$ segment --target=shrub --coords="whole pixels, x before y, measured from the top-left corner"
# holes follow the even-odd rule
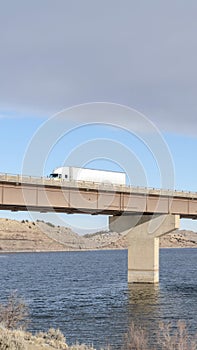
[[[20,298],[17,296],[16,292],[13,292],[9,298],[6,304],[0,304],[0,323],[4,325],[6,328],[11,329],[15,329],[20,328],[24,329],[27,327],[29,318],[28,308],[24,301]]]
[[[177,325],[177,329],[173,329],[173,328],[171,323],[166,324],[164,323],[160,323],[160,330],[158,334],[158,344],[162,349],[163,350],[196,350],[197,348],[196,343],[197,345],[197,333],[191,340],[191,338],[188,334],[187,328],[185,322],[181,321],[178,321]]]
[[[0,349],[3,350],[25,350],[27,349],[25,343],[23,336],[18,332],[14,331],[11,331],[2,327],[0,327]]]
[[[35,335],[38,337],[42,337],[44,339],[49,340],[53,340],[51,339],[58,341],[63,342],[67,341],[66,340],[62,332],[58,329],[51,328],[46,332],[39,332]]]
[[[50,222],[46,222],[47,225],[53,228],[56,226]]]
[[[128,332],[125,336],[124,339],[124,343],[121,349],[122,350],[148,350],[148,338],[143,329],[139,328],[137,328],[134,324],[132,322]]]
[[[150,341],[148,336],[143,329],[137,327],[132,323],[127,334],[125,335],[124,342],[122,346],[121,350],[154,350],[158,349],[163,350],[196,350],[197,338],[197,333],[192,339],[189,335],[187,330],[186,325],[183,321],[178,321],[176,329],[171,323],[167,324],[163,322],[159,324],[159,331],[157,332],[156,349],[149,345]]]
[[[69,346],[69,348],[67,349],[72,350],[97,350],[91,346],[88,346],[84,344],[80,344],[76,343],[75,345]]]
[[[62,332],[58,329],[51,328],[46,332],[40,332],[36,334],[36,338],[38,339],[42,339],[44,344],[50,345],[56,349],[61,349],[63,350],[68,348],[67,343],[66,345],[66,340]]]

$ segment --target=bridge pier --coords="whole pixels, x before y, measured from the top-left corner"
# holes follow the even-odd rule
[[[139,283],[159,283],[159,237],[160,237],[180,227],[179,224],[180,215],[133,215],[114,216],[109,218],[109,226],[111,230],[118,232],[126,232],[128,239],[128,282]]]

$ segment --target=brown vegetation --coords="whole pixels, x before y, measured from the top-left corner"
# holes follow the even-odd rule
[[[140,328],[138,328],[132,323],[127,334],[125,336],[124,343],[122,346],[121,350],[159,350],[157,349],[164,350],[197,350],[197,333],[194,337],[189,336],[186,325],[183,321],[178,321],[176,327],[173,327],[171,323],[166,324],[165,322],[160,323],[158,332],[156,335],[157,338],[156,343],[157,343],[153,348],[150,338],[144,330]]]
[[[9,298],[8,299],[7,303],[3,304],[0,304],[0,324],[9,329],[18,329],[16,328],[26,329],[26,328],[28,324],[28,318],[29,314],[28,313],[28,309],[26,304],[22,299],[17,296],[16,292],[13,292]]]

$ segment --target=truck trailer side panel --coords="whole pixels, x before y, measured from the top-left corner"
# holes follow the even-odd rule
[[[55,179],[60,179],[66,181],[83,181],[100,183],[104,183],[120,185],[126,185],[126,174],[122,172],[108,171],[101,170],[91,169],[76,167],[59,167],[55,169],[54,169],[51,175],[50,176]]]
[[[126,177],[125,173],[119,172],[115,172],[99,170],[91,169],[84,168],[70,167],[70,178],[71,180],[80,181],[86,181],[102,183],[107,183],[125,185],[126,183]]]

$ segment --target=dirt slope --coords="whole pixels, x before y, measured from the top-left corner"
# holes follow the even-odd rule
[[[127,248],[127,237],[115,232],[100,232],[81,236],[73,232],[70,228],[55,226],[50,223],[42,222],[37,222],[19,221],[7,219],[0,219],[0,251],[3,252],[28,251],[62,251],[94,249],[123,249]],[[182,230],[184,231],[175,231],[165,236],[160,239],[160,247],[197,247],[197,232]]]

